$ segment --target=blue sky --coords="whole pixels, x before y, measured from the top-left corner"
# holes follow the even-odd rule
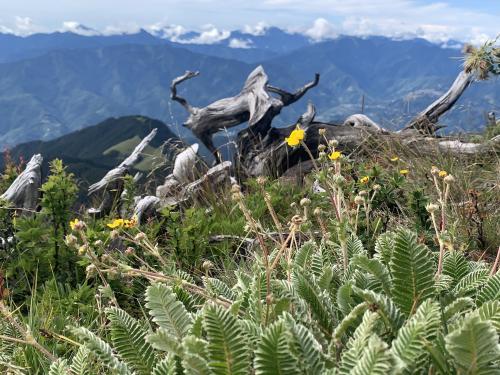
[[[454,39],[479,43],[500,33],[500,0],[448,0],[441,1],[419,0],[139,0],[0,0],[0,31],[26,35],[31,33],[58,30],[82,31],[77,25],[82,24],[105,33],[132,32],[142,27],[151,30],[165,29],[173,36],[185,30],[202,30],[205,34],[203,41],[210,43],[227,35],[226,30],[243,29],[257,34],[266,26],[271,25],[307,34],[313,39],[321,40],[331,38],[338,34],[367,35],[373,34],[397,37],[415,35],[434,41]]]

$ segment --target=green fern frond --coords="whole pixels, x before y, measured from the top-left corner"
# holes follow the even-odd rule
[[[404,322],[404,317],[399,309],[395,303],[388,297],[384,295],[376,293],[372,291],[368,290],[363,290],[353,286],[353,292],[374,307],[384,322],[385,325],[392,330],[395,334]]]
[[[255,353],[255,360],[254,365],[256,374],[263,375],[291,375],[300,374],[298,360],[291,351],[289,344],[293,337],[287,325],[282,319],[267,327],[262,336]]]
[[[150,315],[153,317],[153,321],[166,330],[171,334],[181,339],[188,333],[192,325],[192,319],[191,315],[186,309],[182,303],[177,300],[175,295],[170,288],[163,284],[159,283],[155,283],[148,287],[146,293],[146,306],[149,310]]]
[[[89,364],[89,359],[90,351],[86,346],[82,345],[78,350],[72,359],[70,368],[72,375],[87,375],[88,373],[87,369]]]
[[[208,365],[208,360],[207,345],[208,343],[204,340],[197,338],[193,336],[186,336],[183,341],[184,352],[182,358],[182,364],[187,373],[191,374],[200,375],[209,375],[210,371]]]
[[[335,322],[335,316],[332,309],[333,308],[333,304],[328,295],[324,293],[322,293],[315,281],[311,278],[302,270],[296,270],[293,276],[293,283],[298,294],[308,305],[311,312],[321,327],[328,333],[332,333]]]
[[[491,321],[497,332],[500,336],[500,299],[495,301],[488,301],[483,304],[477,311],[479,316],[482,321],[488,320]]]
[[[389,272],[385,265],[379,260],[374,258],[370,259],[364,255],[358,255],[353,258],[352,263],[358,267],[365,272],[368,273],[374,277],[376,281],[375,285],[369,288],[377,292],[384,292],[387,296],[391,296],[391,290],[392,286],[391,279]]]
[[[204,326],[207,333],[208,344],[207,348],[209,361],[208,365],[213,374],[247,374],[250,366],[250,354],[246,338],[236,318],[228,311],[219,306],[212,305],[205,308],[204,313]]]
[[[350,375],[352,370],[356,365],[362,353],[367,346],[370,338],[375,335],[374,331],[378,317],[378,315],[368,310],[364,313],[361,324],[357,327],[352,336],[347,343],[346,348],[342,355],[339,370],[339,375]]]
[[[153,333],[148,334],[146,337],[146,341],[155,349],[169,353],[173,353],[179,356],[183,355],[182,354],[182,347],[179,338],[170,333],[170,331],[164,328],[159,328]]]
[[[418,373],[417,367],[423,360],[427,353],[425,346],[435,338],[441,326],[440,313],[440,308],[437,302],[428,299],[421,304],[415,313],[401,328],[398,332],[396,339],[392,343],[391,351],[394,355],[402,364],[400,370],[408,371],[411,373]]]
[[[296,268],[298,267],[305,268],[308,264],[313,253],[316,252],[317,248],[315,242],[310,240],[306,242],[300,247],[295,255],[294,260],[294,267]]]
[[[377,239],[375,245],[375,253],[374,257],[380,260],[384,265],[389,266],[393,251],[394,247],[394,232],[387,232],[380,235]]]
[[[449,321],[454,316],[459,313],[463,314],[475,308],[475,304],[471,297],[463,297],[455,300],[449,305],[445,308],[443,316],[445,321]]]
[[[354,293],[353,292],[353,285],[351,282],[347,282],[340,287],[337,292],[336,300],[338,309],[341,311],[344,316],[347,316],[356,304],[353,297]]]
[[[339,341],[349,328],[356,323],[369,307],[369,304],[366,302],[362,302],[351,310],[337,326],[334,331],[332,336],[334,340],[332,343],[333,345],[337,341]]]
[[[113,345],[121,359],[127,363],[131,369],[135,370],[139,374],[149,375],[151,373],[155,360],[152,346],[145,340],[147,331],[139,322],[124,311],[115,307],[106,308],[106,314],[111,323],[110,333]]]
[[[58,360],[51,363],[49,370],[48,375],[68,375],[70,369],[65,359],[58,359]]]
[[[436,279],[435,284],[435,291],[436,295],[444,294],[450,291],[454,284],[454,282],[453,278],[447,275],[442,274]]]
[[[322,355],[322,348],[320,344],[316,339],[311,331],[303,325],[295,322],[294,318],[289,314],[285,314],[284,318],[295,339],[292,340],[292,349],[299,361],[300,368],[302,374],[308,374],[313,375],[322,373],[324,369],[325,365]]]
[[[487,281],[488,277],[488,269],[478,269],[469,273],[459,281],[455,287],[453,288],[452,292],[456,297],[473,296],[482,285]]]
[[[204,277],[203,280],[205,287],[212,295],[217,296],[221,296],[231,301],[235,301],[238,295],[226,284],[220,280],[215,278],[210,278]]]
[[[362,242],[358,237],[353,234],[347,238],[346,243],[347,252],[350,260],[351,259],[357,255],[367,255],[367,253]]]
[[[480,306],[484,303],[488,301],[496,301],[500,300],[500,271],[493,276],[489,277],[482,289],[481,289],[477,295],[476,300],[477,305]]]
[[[126,375],[131,373],[127,365],[118,359],[113,352],[113,350],[110,345],[94,334],[94,333],[83,327],[73,328],[71,330],[74,335],[84,342],[85,345],[93,355],[95,355],[104,365],[120,374]]]
[[[351,375],[385,375],[392,372],[394,359],[390,351],[387,350],[387,344],[382,341],[379,337],[374,335],[369,338],[366,348],[361,353],[361,355],[357,362],[350,372]]]
[[[153,370],[151,375],[177,375],[176,361],[174,356],[168,356],[158,361]]]
[[[435,291],[434,282],[434,265],[432,261],[431,253],[426,246],[418,243],[416,235],[410,231],[406,230],[399,230],[394,237],[394,248],[390,264],[391,273],[393,277],[392,290],[392,295],[395,303],[400,307],[402,312],[408,315],[414,312],[420,303],[433,295]]]
[[[469,270],[469,266],[464,254],[457,251],[452,251],[450,252],[446,252],[443,261],[443,274],[448,276],[453,279],[453,286],[457,284],[460,280],[468,274]]]
[[[445,338],[447,350],[453,358],[457,371],[468,374],[498,374],[498,361],[500,357],[500,352],[499,337],[492,323],[487,320],[482,322],[478,315],[472,315],[465,319],[459,328],[448,334]]]

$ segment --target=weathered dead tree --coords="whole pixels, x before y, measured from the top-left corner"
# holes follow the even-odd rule
[[[32,156],[25,169],[14,181],[0,198],[11,204],[14,208],[18,208],[21,213],[29,213],[35,211],[38,204],[38,200],[40,195],[41,180],[41,166],[44,158],[39,154],[37,154]]]
[[[432,135],[443,126],[438,126],[438,121],[441,116],[453,107],[453,106],[473,81],[474,80],[474,76],[472,72],[461,71],[447,92],[432,103],[407,124],[404,129],[415,129],[424,134]]]
[[[142,152],[155,136],[157,132],[156,128],[138,144],[130,155],[121,163],[115,168],[111,170],[99,181],[89,186],[88,194],[89,196],[100,192],[102,193],[102,200],[100,206],[97,208],[90,208],[88,212],[99,217],[109,214],[114,204],[118,204],[124,188],[124,182],[123,178],[132,171],[133,166],[140,161]]]
[[[316,86],[319,81],[319,74],[315,74],[315,79],[293,93],[281,89],[268,84],[268,78],[262,66],[258,66],[248,77],[241,92],[237,96],[221,99],[202,108],[192,107],[186,99],[177,95],[177,85],[200,74],[197,72],[188,72],[172,81],[171,88],[171,99],[180,103],[189,112],[189,117],[183,125],[191,130],[214,155],[216,161],[220,163],[220,157],[212,141],[213,134],[225,128],[230,128],[248,122],[249,127],[253,129],[270,128],[272,120],[280,113],[283,107],[293,104],[305,95],[308,90]],[[278,98],[270,95],[270,93],[276,94]]]

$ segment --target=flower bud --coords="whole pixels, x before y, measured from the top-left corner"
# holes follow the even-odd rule
[[[355,195],[354,202],[358,205],[360,205],[364,203],[364,199],[361,195],[357,195],[356,197]]]
[[[431,174],[435,176],[439,175],[440,169],[435,166],[432,166],[431,170]]]
[[[256,180],[258,184],[262,186],[266,183],[267,179],[265,176],[258,176]]]
[[[233,184],[231,187],[231,192],[234,193],[240,193],[241,191],[241,186],[237,184]]]
[[[314,215],[316,216],[320,216],[322,213],[322,209],[320,207],[316,207],[313,212]]]
[[[299,215],[294,215],[291,220],[292,224],[297,225],[301,225],[303,222],[303,218]]]
[[[97,240],[94,242],[94,246],[98,247],[102,246],[103,243],[102,240]]]
[[[456,181],[455,180],[454,176],[450,175],[448,175],[444,178],[444,182],[447,184],[452,184]]]
[[[110,233],[110,238],[113,240],[118,238],[119,236],[119,231],[117,230],[112,230]]]
[[[303,206],[309,206],[311,204],[311,200],[307,198],[302,198],[300,201],[300,205]]]
[[[326,159],[326,153],[324,151],[320,151],[322,152],[319,152],[318,156],[320,160],[322,160]]]
[[[322,152],[326,150],[326,146],[322,144],[321,144],[319,145],[318,146],[318,151]]]
[[[214,266],[213,262],[212,262],[208,260],[207,260],[203,262],[202,267],[206,272],[207,272],[212,269],[214,268]]]
[[[135,251],[135,249],[134,248],[129,246],[129,247],[126,248],[125,252],[124,252],[126,256],[130,256],[134,255]]]
[[[368,195],[368,194],[366,190],[360,190],[358,194],[362,197],[363,197],[367,195]]]
[[[439,209],[439,206],[437,204],[431,203],[429,204],[427,204],[426,207],[427,212],[431,213],[431,214],[435,212]]]
[[[97,272],[97,270],[94,264],[91,264],[86,267],[86,272],[87,278],[91,278],[95,276]]]
[[[337,140],[333,139],[331,141],[330,139],[328,143],[329,145],[329,146],[333,147],[337,147],[339,143],[338,142]]]
[[[326,129],[324,128],[322,128],[318,130],[318,132],[320,136],[324,136],[326,133]]]
[[[141,232],[139,232],[134,238],[135,241],[140,242],[146,239],[146,237],[145,233]]]
[[[89,249],[88,246],[88,244],[83,244],[85,245],[80,246],[78,250],[78,255],[82,256],[86,254]]]
[[[86,226],[85,222],[79,220],[74,224],[73,229],[76,231],[81,231],[85,229],[86,227]]]
[[[65,237],[65,242],[68,247],[72,247],[76,245],[77,243],[77,239],[74,235],[70,234]]]
[[[372,187],[374,191],[378,191],[381,190],[381,185],[379,184],[374,184],[376,185],[372,185],[374,186]]]

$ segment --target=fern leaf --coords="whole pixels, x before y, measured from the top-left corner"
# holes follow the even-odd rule
[[[389,266],[393,251],[394,245],[394,232],[387,232],[380,235],[377,239],[375,245],[375,253],[374,257],[378,259],[387,266]]]
[[[216,296],[222,296],[231,301],[235,301],[237,297],[236,293],[226,284],[220,280],[215,278],[211,278],[203,277],[203,281],[206,288],[209,292]]]
[[[111,323],[111,339],[114,347],[118,353],[121,359],[127,363],[131,369],[135,370],[139,374],[150,375],[155,361],[152,347],[145,339],[147,332],[139,322],[124,311],[115,307],[106,309],[106,314]]]
[[[391,329],[393,333],[396,333],[403,323],[404,318],[401,312],[394,302],[388,297],[374,292],[369,290],[363,290],[353,286],[353,292],[359,296],[365,301],[375,307],[377,312],[381,317],[387,327]]]
[[[391,354],[387,349],[387,345],[377,336],[371,336],[366,347],[362,352],[360,357],[356,364],[351,370],[350,374],[355,375],[385,375],[391,372],[394,360]]]
[[[362,302],[362,303],[353,308],[349,313],[336,327],[332,336],[337,341],[339,341],[346,331],[355,323],[356,323],[369,307],[369,304],[366,302]]]
[[[312,255],[317,249],[317,247],[314,241],[307,241],[299,248],[294,258],[294,267],[297,268],[297,267],[306,268],[306,267],[309,262]]]
[[[383,291],[387,296],[391,296],[391,291],[392,285],[390,275],[388,270],[380,260],[376,259],[370,259],[364,255],[358,255],[353,258],[353,263],[362,270],[368,273],[374,277],[377,283],[376,284],[377,287],[374,289],[377,293]]]
[[[66,360],[64,359],[58,359],[58,360],[51,363],[49,370],[48,375],[67,375],[69,372],[69,367]]]
[[[263,375],[291,375],[300,374],[298,360],[293,354],[290,349],[289,343],[292,338],[292,334],[283,320],[280,320],[267,327],[262,336],[255,353],[255,368],[256,374]]]
[[[171,332],[163,328],[159,328],[153,333],[148,334],[146,337],[146,341],[155,349],[166,352],[175,354],[181,356],[182,354],[182,349],[181,344],[178,338],[170,333]]]
[[[250,355],[246,339],[241,328],[238,323],[237,319],[226,310],[219,306],[212,305],[204,309],[204,326],[207,333],[208,343],[207,349],[209,361],[208,365],[213,374],[247,374],[250,363]]]
[[[306,273],[301,270],[297,270],[294,274],[293,282],[299,296],[305,301],[306,301],[312,313],[315,317],[319,324],[327,333],[332,333],[335,321],[335,317],[332,311],[333,304],[328,296],[320,291],[314,280],[307,276]]]
[[[72,359],[70,369],[72,374],[77,375],[85,375],[89,372],[87,370],[88,364],[88,357],[90,352],[86,346],[82,345]]]
[[[146,293],[146,306],[149,310],[150,315],[153,317],[153,321],[176,337],[181,339],[190,331],[192,324],[192,319],[191,315],[186,309],[182,303],[177,300],[175,295],[170,288],[163,284],[159,283],[155,283],[148,287]]]
[[[467,297],[463,297],[455,300],[449,305],[445,308],[444,315],[444,321],[449,321],[452,317],[458,313],[466,312],[469,310],[473,309],[475,306],[474,302],[471,298]]]
[[[392,295],[395,303],[401,308],[402,312],[408,315],[414,312],[420,303],[434,294],[434,266],[430,251],[423,245],[418,243],[416,235],[408,230],[399,230],[394,237],[394,248],[390,264],[391,272],[393,279]]]
[[[392,344],[391,351],[403,364],[401,370],[410,371],[410,373],[417,373],[416,369],[418,365],[423,359],[427,353],[425,347],[426,343],[431,342],[437,334],[441,326],[440,315],[440,309],[438,303],[428,299],[421,304],[414,315],[401,327],[396,338]]]
[[[183,343],[184,352],[182,358],[182,364],[184,368],[189,374],[202,375],[209,375],[210,371],[208,365],[207,342],[204,340],[189,335],[184,338]]]
[[[487,282],[477,295],[476,302],[478,307],[484,303],[488,301],[496,301],[500,300],[500,271],[494,275],[488,278]]]
[[[498,374],[498,367],[494,364],[500,357],[500,352],[499,337],[490,321],[481,321],[477,315],[470,315],[461,325],[458,329],[448,334],[445,338],[447,350],[453,358],[455,364],[458,371],[469,374]]]
[[[350,375],[352,370],[356,365],[358,360],[364,350],[368,344],[369,339],[374,335],[374,329],[378,318],[377,314],[370,311],[366,311],[363,316],[361,324],[356,329],[353,335],[349,340],[346,347],[346,351],[342,354],[339,371],[339,374],[344,375]]]
[[[482,285],[487,281],[488,277],[488,270],[480,268],[469,273],[458,282],[457,285],[453,288],[452,292],[456,297],[473,296]]]
[[[446,252],[443,260],[443,274],[448,276],[453,279],[453,285],[455,285],[464,277],[468,274],[469,270],[469,266],[465,257],[462,253],[455,251]]]
[[[152,375],[175,375],[177,374],[175,357],[173,356],[168,356],[157,362],[151,374]]]
[[[497,332],[500,336],[500,300],[490,301],[484,303],[477,311],[481,320],[483,321],[487,320],[491,321]]]
[[[120,374],[129,374],[131,373],[126,364],[122,362],[114,355],[113,350],[110,345],[94,334],[94,333],[83,327],[73,328],[72,333],[81,340],[82,340],[91,353],[97,357],[104,365]]]
[[[358,237],[353,234],[347,238],[346,243],[347,252],[350,260],[351,259],[357,255],[367,255],[367,253],[362,242]]]

